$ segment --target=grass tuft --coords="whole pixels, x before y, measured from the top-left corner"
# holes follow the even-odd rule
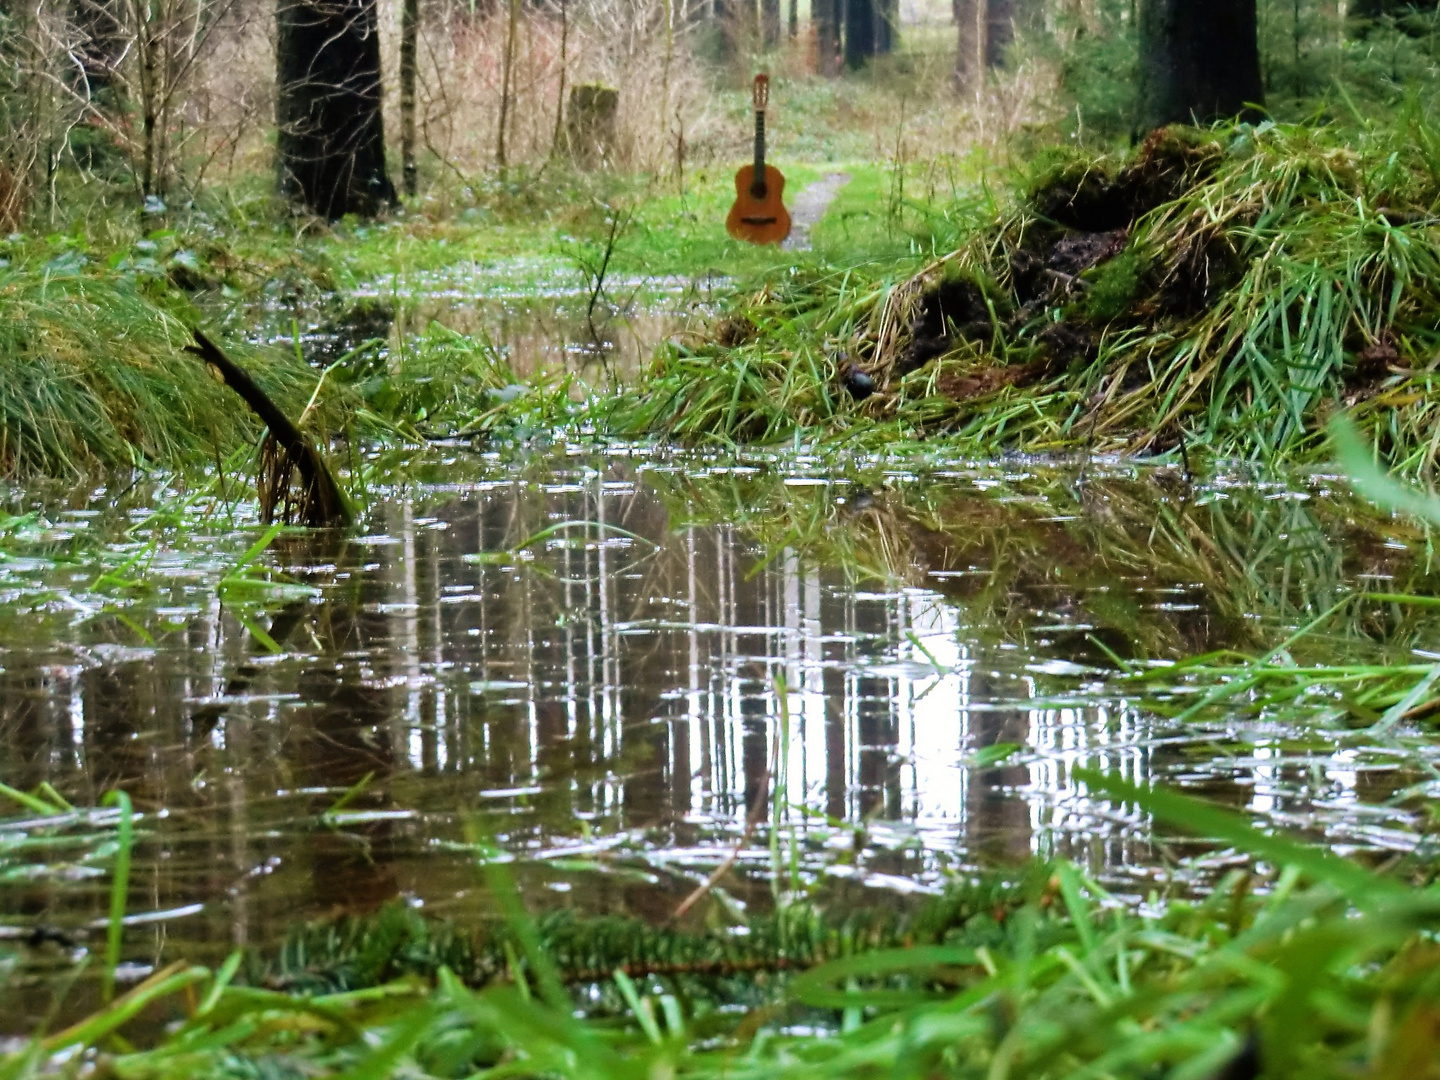
[[[260,427],[196,359],[183,353],[191,335],[183,320],[148,299],[136,278],[122,271],[88,266],[80,256],[62,254],[45,262],[21,259],[0,269],[0,473],[12,476],[75,476],[92,471],[150,465],[172,468],[209,464],[255,438]],[[301,413],[316,378],[301,361],[279,352],[247,354],[246,362],[263,388],[293,416]]]

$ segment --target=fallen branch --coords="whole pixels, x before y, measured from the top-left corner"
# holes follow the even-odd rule
[[[257,487],[263,519],[268,524],[274,520],[279,506],[283,522],[317,528],[350,526],[354,512],[318,450],[251,377],[201,331],[193,331],[195,344],[185,350],[201,358],[224,384],[241,397],[267,428],[269,433],[263,445]]]

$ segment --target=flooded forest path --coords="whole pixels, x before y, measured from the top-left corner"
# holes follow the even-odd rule
[[[273,946],[296,920],[363,911],[399,897],[464,921],[492,913],[476,863],[492,841],[511,856],[528,904],[664,918],[740,846],[725,895],[762,908],[773,900],[768,836],[746,825],[751,806],[783,788],[774,819],[804,889],[858,905],[938,890],[955,875],[1040,857],[1070,856],[1125,898],[1202,889],[1237,861],[1088,789],[1074,774],[1083,766],[1182,787],[1333,847],[1379,861],[1427,843],[1422,791],[1440,756],[1422,730],[1356,733],[1343,711],[1277,712],[1246,696],[1192,716],[1193,685],[1158,696],[1136,675],[1200,654],[1261,655],[1349,593],[1435,592],[1422,535],[1360,516],[1350,493],[1325,475],[1261,476],[1236,466],[1197,483],[1177,469],[1117,461],[968,460],[935,444],[907,458],[821,456],[809,445],[707,452],[653,442],[566,441],[538,431],[507,448],[459,439],[422,448],[362,448],[348,468],[367,508],[355,534],[281,535],[251,564],[244,559],[262,529],[231,478],[202,500],[179,479],[12,492],[0,577],[0,756],[10,788],[62,791],[74,807],[43,822],[47,842],[33,844],[34,814],[1,820],[0,874],[12,886],[0,933],[19,938],[41,924],[84,939],[106,923],[115,814],[97,808],[107,790],[127,790],[138,812],[126,954],[147,971],[176,956],[216,963],[235,945]],[[275,320],[274,340],[296,340],[320,368],[364,340],[397,352],[436,323],[504,351],[516,369],[634,370],[664,338],[708,311],[708,283],[645,279],[612,283],[615,296],[639,298],[587,335],[583,292],[563,266],[516,261],[376,279],[353,290],[341,319]],[[1307,644],[1312,662],[1420,664],[1440,656],[1440,619],[1431,608],[1354,607]],[[798,242],[846,181],[833,173],[796,200]],[[8,1004],[38,1021],[50,1003],[21,991]]]

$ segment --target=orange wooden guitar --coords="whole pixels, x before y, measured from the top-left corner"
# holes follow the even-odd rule
[[[769,78],[765,73],[755,76],[753,91],[756,129],[754,163],[743,167],[736,174],[736,199],[727,219],[727,232],[736,239],[757,244],[779,243],[788,237],[791,230],[791,218],[782,201],[785,180],[779,170],[765,162],[765,113],[768,103]]]

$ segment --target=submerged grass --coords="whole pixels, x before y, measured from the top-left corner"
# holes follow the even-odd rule
[[[1175,885],[1160,871],[1147,895],[1118,895],[1069,862],[1035,863],[1003,879],[954,880],[947,894],[904,911],[793,899],[775,857],[776,909],[726,923],[718,912],[679,926],[523,910],[507,869],[481,844],[486,883],[500,917],[478,928],[438,925],[401,906],[378,917],[300,929],[275,957],[234,955],[215,972],[181,962],[169,965],[66,1029],[33,1033],[0,1056],[0,1077],[101,1074],[125,1078],[297,1076],[649,1078],[954,1077],[963,1080],[1155,1080],[1322,1080],[1427,1078],[1440,1058],[1439,885],[1423,850],[1376,870],[1327,849],[1258,830],[1243,816],[1177,792],[1153,789],[1076,765],[1076,812],[1122,818],[1169,842],[1177,830],[1249,861],[1203,896],[1185,892],[1188,867],[1164,851]],[[1188,667],[1257,687],[1316,675],[1287,658],[1349,600],[1341,598],[1270,652],[1256,658],[1202,657]],[[1434,685],[1439,668],[1352,667],[1320,673],[1333,684],[1351,674],[1393,681],[1362,704],[1385,711],[1367,737],[1395,728]],[[49,791],[1,792],[45,820],[17,823],[0,833],[54,843],[84,819]],[[1388,503],[1417,499],[1415,493],[1375,473],[1372,456],[1353,444],[1342,456],[1361,491]],[[109,971],[117,958],[125,864],[116,857],[106,944]],[[826,528],[823,503],[794,516],[814,544]],[[1033,544],[1051,569],[1071,556],[1048,532]],[[1141,557],[1121,545],[1092,555],[1120,564]],[[923,525],[892,530],[924,548]],[[1380,594],[1369,601],[1425,604],[1427,598]],[[782,848],[778,815],[771,826],[772,857]],[[335,815],[366,782],[362,780],[328,810]],[[1000,539],[1021,532],[1001,518],[994,532]],[[1434,776],[1411,797],[1433,799]],[[881,535],[874,558],[883,568],[887,539]],[[923,510],[943,522],[944,507]]]

